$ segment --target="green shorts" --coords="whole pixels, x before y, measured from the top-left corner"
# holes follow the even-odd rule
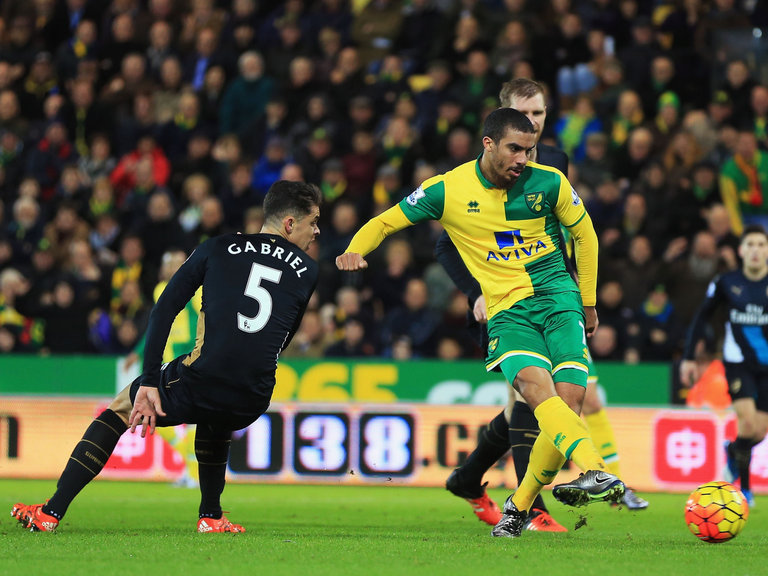
[[[576,292],[564,292],[556,294],[535,295],[518,302],[511,308],[495,314],[488,324],[489,343],[486,364],[487,371],[500,369],[509,382],[513,382],[518,372],[527,366],[538,366],[551,371],[554,382],[568,382],[586,387],[591,360],[587,346],[584,326],[585,318],[580,294]]]

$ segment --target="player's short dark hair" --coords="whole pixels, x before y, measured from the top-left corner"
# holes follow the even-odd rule
[[[539,83],[533,80],[526,78],[516,78],[503,84],[499,95],[499,99],[502,107],[511,107],[512,99],[529,99],[545,92],[544,87]]]
[[[285,217],[291,215],[302,217],[311,213],[314,207],[321,205],[322,195],[320,191],[315,185],[299,182],[279,180],[271,186],[263,202],[265,220],[281,220]]]
[[[509,129],[524,133],[534,134],[536,129],[524,113],[512,108],[499,108],[490,113],[485,120],[483,128],[483,137],[489,137],[495,142],[500,141]]]
[[[742,242],[748,235],[753,234],[760,234],[764,236],[768,239],[768,233],[764,227],[760,225],[756,224],[752,224],[745,227],[741,236]]]

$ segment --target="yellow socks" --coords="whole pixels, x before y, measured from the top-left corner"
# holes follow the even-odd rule
[[[540,404],[534,412],[542,432],[550,438],[559,452],[568,459],[569,458],[583,471],[596,469],[605,470],[606,466],[591,439],[585,424],[579,416],[558,396],[553,396]]]
[[[544,486],[552,482],[564,464],[565,458],[554,446],[553,441],[542,432],[537,438],[533,445],[527,470],[519,486],[513,495],[512,500],[518,510],[529,511],[536,497]]]
[[[595,413],[583,416],[586,423],[594,444],[606,464],[608,471],[619,477],[619,459],[614,432],[609,421],[605,410],[602,409]]]

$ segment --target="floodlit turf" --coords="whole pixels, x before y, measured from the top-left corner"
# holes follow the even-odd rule
[[[56,534],[28,533],[9,516],[13,502],[36,503],[50,495],[54,481],[0,481],[0,574],[106,575],[111,574],[245,574],[368,575],[429,574],[472,576],[482,574],[537,575],[687,575],[704,576],[720,574],[761,575],[768,574],[768,497],[759,497],[743,532],[732,542],[714,545],[700,542],[683,525],[684,494],[642,494],[651,502],[649,510],[635,512],[599,504],[571,510],[546,498],[555,517],[572,531],[564,534],[525,532],[521,538],[511,540],[490,538],[490,528],[475,519],[468,504],[439,488],[257,485],[228,485],[222,501],[230,519],[247,527],[247,534],[195,534],[198,492],[162,484],[98,481],[87,487],[73,505]],[[586,526],[573,531],[580,514],[586,516]],[[501,504],[506,494],[496,489],[490,493]]]

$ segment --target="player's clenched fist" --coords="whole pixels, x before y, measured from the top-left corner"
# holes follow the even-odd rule
[[[368,267],[368,263],[360,254],[349,252],[341,255],[336,258],[336,265],[339,270],[344,271],[354,271],[366,268]]]

